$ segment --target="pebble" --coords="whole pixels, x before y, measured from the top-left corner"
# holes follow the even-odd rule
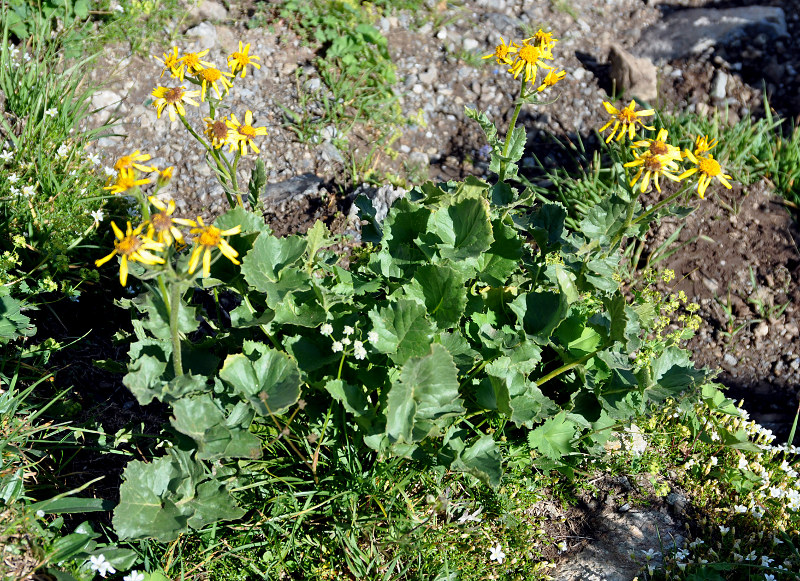
[[[759,325],[757,325],[752,334],[757,338],[762,338],[766,336],[769,332],[769,325],[765,322],[762,321]]]
[[[726,353],[723,358],[723,362],[727,365],[732,367],[737,365],[738,361],[736,357],[735,357],[729,353]]]

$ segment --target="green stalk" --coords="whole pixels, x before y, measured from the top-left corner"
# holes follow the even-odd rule
[[[795,436],[796,431],[798,424],[798,418],[800,418],[800,404],[799,402],[798,407],[789,436],[787,441],[787,445],[792,446]]]
[[[508,151],[510,146],[510,139],[514,129],[525,98],[525,88],[526,84],[525,77],[523,74],[520,89],[520,93],[516,103],[514,111],[508,128],[502,153],[504,158],[508,155]],[[499,181],[502,182],[505,180],[506,166],[506,162],[502,160],[499,177]]]
[[[584,363],[593,357],[607,346],[594,351],[573,362],[566,364],[551,372],[537,381],[535,385],[540,386],[552,379]]]
[[[179,321],[180,299],[180,284],[173,282],[170,289],[169,298],[170,309],[169,313],[170,321],[170,330],[173,354],[173,364],[175,377],[179,377],[183,375],[181,344],[178,325]]]
[[[648,210],[630,224],[633,225],[637,224],[661,208],[670,203],[685,192],[685,188],[680,188],[676,193],[670,196],[661,202],[660,202]]]

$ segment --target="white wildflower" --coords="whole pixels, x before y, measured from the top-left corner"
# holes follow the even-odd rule
[[[58,111],[57,108],[51,108],[44,111],[44,116],[48,116],[52,118],[56,117],[58,115]]]
[[[343,351],[344,346],[343,346],[342,342],[338,341],[334,341],[332,346],[332,350],[335,354],[336,353]]]
[[[144,574],[136,570],[134,570],[127,575],[123,577],[123,581],[144,581],[145,577]]]
[[[0,155],[0,159],[4,162],[9,162],[13,160],[14,155],[11,151],[7,150],[4,150]]]
[[[95,571],[103,577],[105,578],[108,573],[112,574],[116,573],[116,571],[110,562],[106,561],[105,555],[101,555],[95,556],[91,556],[90,561],[91,565],[90,566],[91,570]]]
[[[102,221],[104,217],[104,213],[102,209],[98,209],[96,210],[90,212],[90,213],[96,224],[98,224]]]
[[[61,144],[57,150],[57,155],[61,158],[65,158],[69,155],[70,151],[70,147],[65,144]],[[70,175],[75,175],[72,173],[70,173]]]
[[[496,561],[500,564],[502,564],[506,558],[506,554],[504,553],[500,544],[498,544],[490,549],[490,557],[489,557],[491,561]]]
[[[332,325],[328,323],[324,323],[320,328],[320,333],[324,336],[328,336],[332,334],[333,333],[333,329]]]
[[[343,330],[343,334],[346,336],[352,335],[354,332],[354,328],[350,326],[344,326]]]
[[[357,360],[362,360],[366,358],[367,352],[362,342],[360,341],[355,341],[353,345],[354,347],[354,355]]]
[[[367,337],[368,341],[372,344],[375,344],[378,340],[378,333],[374,331],[370,331],[367,333]]]
[[[94,166],[96,166],[100,164],[100,157],[98,154],[94,153],[87,156],[87,160]]]
[[[24,186],[22,189],[22,194],[26,197],[31,197],[35,195],[35,186],[33,185],[27,185],[29,186]]]
[[[735,505],[734,508],[734,513],[736,514],[740,514],[747,513],[748,511],[747,507],[743,505]]]
[[[720,524],[719,529],[720,531],[723,536],[729,532],[731,528],[721,525]]]

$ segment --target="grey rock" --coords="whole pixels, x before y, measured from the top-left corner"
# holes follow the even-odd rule
[[[92,122],[101,125],[106,122],[113,113],[117,111],[123,112],[122,101],[123,97],[114,91],[108,90],[102,90],[95,93],[91,99],[92,109],[101,109],[93,117]]]
[[[726,97],[727,93],[726,86],[727,88],[728,75],[722,70],[717,71],[712,84],[712,89],[710,95],[713,99],[722,100]]]
[[[560,563],[551,574],[552,578],[562,581],[629,581],[634,578],[642,563],[631,559],[630,554],[638,556],[651,549],[659,553],[650,563],[658,565],[662,562],[661,552],[676,547],[681,547],[684,542],[679,526],[669,515],[654,511],[646,511],[630,510],[626,512],[617,512],[607,508],[597,518],[593,528],[593,539],[581,552]]]
[[[766,322],[762,322],[757,325],[752,334],[757,338],[763,338],[769,334],[769,326]]]
[[[306,173],[275,184],[267,184],[262,191],[262,196],[267,203],[279,204],[309,196],[318,194],[324,183],[323,179],[311,173]]]
[[[462,48],[466,51],[473,51],[478,48],[479,44],[478,41],[472,38],[467,37],[462,40]]]
[[[388,184],[377,188],[363,184],[353,191],[353,197],[357,197],[362,194],[370,200],[376,213],[375,218],[380,224],[384,220],[394,202],[405,195],[407,191],[401,188],[396,188]],[[361,230],[358,221],[358,209],[354,203],[350,212],[349,218],[356,226],[357,230]]]
[[[681,10],[672,13],[659,22],[643,31],[639,40],[631,52],[637,56],[649,58],[657,63],[692,55],[700,54],[710,48],[728,44],[735,40],[763,32],[769,37],[787,36],[785,14],[781,8],[762,6],[747,6],[727,9],[708,9],[704,8]]]
[[[420,82],[427,85],[432,85],[436,80],[438,76],[438,70],[435,65],[431,65],[425,72],[421,73],[418,77]]]
[[[203,22],[185,32],[186,36],[196,39],[196,43],[202,49],[212,48],[216,45],[217,39],[217,33],[216,28],[214,25],[207,22]]]
[[[188,20],[190,26],[199,22],[208,20],[217,21],[228,19],[228,10],[220,3],[210,0],[203,0],[189,11]]]
[[[632,55],[618,44],[612,44],[609,52],[610,76],[616,83],[617,90],[623,90],[629,96],[635,96],[644,101],[653,101],[658,96],[656,66],[647,58],[638,58]]]
[[[304,88],[309,92],[316,92],[320,90],[321,86],[321,78],[312,78],[307,80],[304,84]]]
[[[343,164],[345,163],[345,161],[338,149],[331,141],[325,141],[318,148],[321,159],[326,162],[331,162]]]
[[[732,367],[737,365],[738,361],[736,357],[735,357],[729,353],[726,353],[723,358],[723,363]]]

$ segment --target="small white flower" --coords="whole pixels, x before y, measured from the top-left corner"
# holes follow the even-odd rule
[[[713,441],[717,441],[720,440],[720,437],[718,433],[714,430],[712,430],[709,435],[711,440]]]
[[[764,577],[765,581],[775,581],[775,576],[771,574],[765,574]]]
[[[23,55],[23,59],[27,62],[29,62],[31,59],[31,57],[26,51]]]
[[[770,496],[776,498],[780,498],[784,496],[785,494],[783,490],[777,487],[772,486],[774,487],[770,487]]]
[[[744,557],[744,559],[748,561],[752,561],[756,560],[757,556],[755,551],[754,550]]]
[[[31,185],[27,185],[29,186],[24,186],[22,189],[22,194],[26,197],[31,197],[35,195],[35,186]]]
[[[769,556],[761,556],[761,566],[764,567],[769,567],[770,565],[773,561],[773,559],[768,557]]]
[[[717,466],[718,464],[718,460],[716,456],[711,456],[710,461],[710,465],[713,466]]]
[[[7,181],[11,183],[12,184],[14,184],[18,182],[20,178],[14,173],[7,175]]]
[[[739,470],[743,470],[748,469],[748,464],[747,459],[743,456],[745,455],[741,455],[739,458],[737,467]]]
[[[370,343],[375,344],[378,340],[378,333],[374,331],[370,331],[367,335],[367,338]]]
[[[106,176],[111,177],[115,175],[116,174],[115,170],[107,166],[103,166],[103,172],[104,172]]]
[[[354,328],[350,326],[344,326],[343,330],[343,334],[347,336],[352,335],[354,332]]]
[[[12,186],[10,187],[10,191],[14,196],[18,196],[22,193],[21,192],[18,187]]]
[[[332,351],[335,353],[343,351],[343,346],[342,342],[338,341],[334,341],[332,347]]]
[[[91,556],[90,559],[91,564],[90,566],[91,570],[95,571],[103,577],[105,578],[108,573],[112,574],[116,573],[116,571],[110,562],[106,561],[105,555],[101,555],[97,556]]]
[[[721,525],[720,524],[719,529],[720,531],[723,536],[729,532],[731,528]]]
[[[354,341],[354,355],[357,360],[362,360],[366,358],[367,354],[366,350],[363,345],[362,341]]]
[[[35,513],[38,518],[42,518],[45,516],[45,512],[42,510],[37,510],[36,513]]]
[[[12,161],[14,156],[12,152],[7,150],[4,150],[0,155],[0,159],[4,162],[8,162]]]
[[[332,325],[328,323],[324,323],[320,328],[320,333],[324,336],[328,336],[332,334],[333,330],[333,329]]]
[[[643,554],[647,561],[649,561],[656,557],[658,555],[660,555],[660,553],[656,551],[652,548],[651,548],[646,551],[642,551]]]
[[[65,144],[61,144],[57,150],[57,155],[61,158],[65,158],[69,155],[70,151],[70,147]],[[75,175],[71,173],[70,175]]]
[[[344,345],[349,345],[351,344],[351,340],[347,337],[343,337],[345,338],[342,338],[341,343]]]
[[[506,558],[506,554],[504,553],[500,544],[498,544],[490,549],[490,557],[489,557],[491,561],[496,561],[500,564],[502,564]]]
[[[91,215],[95,222],[95,223],[99,224],[103,220],[104,216],[103,210],[102,209],[98,209],[98,210],[91,211]]]
[[[100,164],[100,157],[98,154],[94,153],[87,156],[87,160],[94,166],[96,166]]]
[[[19,54],[19,48],[13,45],[9,44],[9,49],[10,55],[13,59],[14,58]]]
[[[464,524],[471,521],[478,522],[482,519],[478,516],[482,511],[482,507],[478,507],[471,515],[468,509],[465,509],[461,516],[459,517],[458,522],[460,524]]]
[[[747,507],[743,505],[735,505],[734,508],[734,513],[736,514],[740,514],[747,513],[748,511]]]
[[[561,542],[557,544],[556,548],[558,549],[559,554],[567,551],[568,550],[568,546],[566,541],[561,541]]]
[[[138,571],[134,570],[127,575],[123,577],[123,581],[144,581],[145,575]]]
[[[58,112],[57,108],[51,108],[44,111],[44,115],[52,118],[57,116]]]

